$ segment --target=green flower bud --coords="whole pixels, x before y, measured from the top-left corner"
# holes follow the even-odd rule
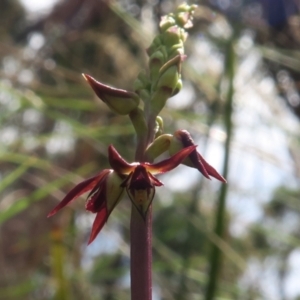
[[[181,27],[184,28],[189,28],[193,26],[192,21],[194,12],[197,7],[197,5],[192,5],[190,6],[185,3],[184,3],[179,6],[178,5],[177,11],[175,15],[176,24]]]
[[[170,59],[176,56],[180,55],[184,55],[184,44],[182,41],[178,44],[176,44],[171,47],[168,48],[168,59]]]
[[[173,92],[172,95],[173,96],[174,96],[180,92],[182,88],[183,84],[181,79],[178,79],[176,87]]]
[[[172,134],[172,139],[170,141],[169,150],[169,154],[172,155],[176,153],[182,149],[184,148],[184,147],[180,139],[176,135],[175,138]],[[185,163],[187,160],[188,159],[185,159]]]
[[[146,51],[149,57],[161,46],[163,45],[162,40],[162,39],[161,35],[157,35],[152,42],[152,44],[150,46]]]
[[[194,10],[197,6],[198,5],[191,5],[191,6],[186,3],[183,3],[179,5],[176,10],[176,14],[175,12],[176,15],[181,12],[189,12]]]
[[[150,109],[153,115],[157,116],[164,106],[168,98],[172,96],[177,87],[178,82],[180,79],[181,65],[182,59],[183,61],[184,56],[178,55],[163,65],[159,72],[159,77],[153,89],[154,93],[152,98],[150,102]]]
[[[162,32],[166,31],[169,27],[174,26],[176,24],[174,18],[173,14],[172,16],[170,15],[165,15],[167,16],[163,16],[161,19],[159,26]]]
[[[160,68],[161,68],[167,59],[167,56],[166,51],[164,47],[160,47],[160,49],[156,50],[150,57],[149,61],[150,77],[151,78],[157,78]]]
[[[138,107],[140,99],[136,93],[110,87],[99,82],[89,75],[83,73],[83,76],[87,81],[90,85],[98,97],[114,112],[121,115],[126,115]]]
[[[172,65],[174,66],[171,66],[162,73],[159,78],[156,86],[156,90],[161,89],[170,90],[171,94],[172,94],[177,84],[179,77],[179,68],[181,68],[177,65]]]
[[[177,26],[173,26],[169,28],[162,34],[162,39],[165,46],[166,44],[167,48],[171,47],[175,44],[179,44],[181,41],[182,36],[180,28]]]
[[[171,141],[173,137],[171,134],[163,134],[156,138],[148,147],[145,152],[147,158],[153,160],[163,153],[169,149]]]
[[[158,136],[162,135],[163,131],[163,119],[159,116],[157,116],[156,119],[155,138],[160,137]]]
[[[142,70],[139,74],[137,78],[134,83],[134,91],[137,92],[144,89],[148,89],[150,87],[150,83],[149,79],[146,74],[144,70]]]

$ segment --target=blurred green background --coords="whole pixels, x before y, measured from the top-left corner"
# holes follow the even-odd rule
[[[183,67],[184,89],[170,100],[162,113],[166,132],[171,133],[178,129],[186,129],[191,133],[204,157],[228,179],[228,185],[204,179],[195,170],[182,166],[160,178],[166,185],[158,190],[153,205],[153,300],[235,299],[300,300],[300,205],[300,125],[300,21],[298,0],[199,0],[193,27],[186,44],[187,59]],[[124,199],[112,214],[107,224],[93,244],[86,246],[94,215],[84,211],[84,196],[52,218],[47,219],[46,215],[75,184],[107,167],[107,147],[111,142],[126,159],[133,160],[135,142],[133,129],[127,117],[115,115],[97,99],[80,74],[86,72],[106,84],[130,90],[139,71],[147,66],[146,49],[157,32],[160,16],[171,12],[181,2],[162,0],[111,1],[91,0],[32,1],[1,0],[0,9],[0,288],[0,300],[37,299],[80,299],[91,300],[130,299],[129,276],[129,236],[130,200]]]

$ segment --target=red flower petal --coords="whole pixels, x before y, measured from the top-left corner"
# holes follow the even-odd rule
[[[151,183],[155,186],[163,186],[163,183],[154,176],[149,172],[148,171],[148,175],[151,180]]]
[[[211,179],[209,175],[209,173],[207,169],[205,168],[204,163],[205,162],[206,162],[202,156],[196,151],[196,148],[189,156],[190,161],[192,162],[192,167],[193,167],[199,170],[206,178]]]
[[[159,174],[167,172],[177,167],[191,152],[195,150],[197,146],[196,145],[192,145],[181,150],[172,156],[168,159],[167,159],[155,164],[151,164],[143,163],[142,164],[147,170],[148,171],[155,175],[155,174]]]
[[[129,163],[125,161],[117,151],[111,144],[108,148],[108,154],[109,162],[112,168],[119,174],[125,174],[127,175],[135,169],[136,165],[129,164]]]
[[[227,183],[226,179],[217,172],[214,167],[213,167],[202,157],[200,153],[197,153],[198,159],[199,162],[202,163],[202,164],[209,175],[221,181],[222,182]]]
[[[102,209],[103,203],[106,203],[106,190],[105,185],[101,185],[101,182],[99,187],[99,185],[95,186],[98,188],[96,190],[91,192],[87,199],[85,206],[86,210],[92,212],[92,213],[96,213],[100,211]],[[95,189],[94,187],[93,191]]]
[[[227,182],[206,160],[202,157],[200,153],[195,150],[189,156],[190,162],[191,160],[192,165],[189,164],[189,166],[197,168],[206,178],[210,179],[210,175],[211,176],[225,183]],[[179,130],[175,132],[174,136],[178,138],[181,142],[184,147],[187,147],[191,145],[194,145],[194,142],[191,136],[188,131],[184,130]]]
[[[58,211],[77,198],[86,192],[93,189],[102,178],[107,175],[110,171],[109,169],[105,169],[97,175],[86,180],[80,183],[73,188],[64,198],[46,217],[50,217],[57,213]]]
[[[98,97],[106,103],[106,99],[107,95],[110,95],[125,98],[131,98],[136,95],[132,92],[130,92],[126,90],[114,88],[107,85],[103,84],[95,79],[91,76],[87,74],[82,74],[82,75],[87,81],[90,85]]]
[[[108,214],[105,202],[103,202],[102,206],[98,213],[97,214],[93,224],[92,230],[90,236],[88,243],[88,245],[93,242],[96,237],[103,227],[106,222],[108,218]]]

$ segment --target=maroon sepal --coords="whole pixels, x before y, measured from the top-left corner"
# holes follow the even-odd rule
[[[210,179],[210,175],[211,176],[225,183],[228,182],[206,161],[201,155],[201,154],[194,149],[189,155],[189,158],[192,163],[192,166],[198,169],[206,178]],[[189,132],[185,130],[179,130],[174,133],[174,134],[181,142],[184,147],[189,147],[195,144]]]
[[[105,224],[107,220],[109,215],[107,211],[106,203],[104,202],[103,201],[100,208],[99,206],[99,209],[93,224],[91,232],[88,243],[88,245],[92,243],[99,233]]]
[[[63,199],[46,217],[50,217],[57,213],[58,211],[77,198],[86,192],[93,189],[103,177],[104,177],[111,171],[108,169],[106,169],[101,172],[95,176],[88,179],[76,185]]]
[[[169,171],[175,168],[188,156],[195,150],[197,146],[195,145],[191,145],[187,147],[186,147],[175,154],[169,158],[160,162],[153,164],[147,164],[149,163],[142,164],[146,167],[147,171],[151,172],[153,174],[161,174]]]
[[[121,156],[113,146],[114,145],[109,145],[108,150],[108,155],[109,163],[116,173],[121,174],[128,174],[133,171],[137,164],[139,163],[131,164],[130,164],[124,160]]]

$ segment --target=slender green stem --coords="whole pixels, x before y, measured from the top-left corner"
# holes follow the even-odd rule
[[[223,168],[223,176],[226,178],[228,174],[229,162],[230,147],[232,134],[232,113],[233,109],[232,107],[234,91],[234,68],[235,64],[234,41],[233,37],[228,43],[227,53],[226,58],[226,73],[229,84],[226,103],[225,108],[224,120],[226,133],[225,152]],[[214,300],[217,288],[217,284],[220,270],[221,260],[221,252],[217,245],[213,245],[210,258],[210,268],[209,279],[206,292],[205,299],[208,300]],[[215,224],[215,232],[218,237],[223,238],[224,234],[225,220],[225,216],[226,200],[228,185],[224,183],[221,187],[220,193],[217,205],[217,208]]]

